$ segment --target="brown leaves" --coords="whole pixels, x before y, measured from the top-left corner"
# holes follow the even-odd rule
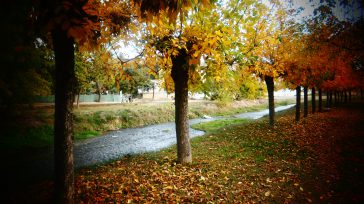
[[[259,121],[240,126],[226,128],[220,133],[216,132],[213,136],[196,138],[192,143],[196,163],[188,166],[183,166],[175,163],[173,159],[175,154],[174,148],[165,150],[159,153],[125,158],[110,164],[93,169],[85,169],[80,172],[76,180],[76,202],[81,203],[140,203],[201,203],[249,203],[268,202],[289,203],[293,202],[304,203],[327,202],[335,196],[334,185],[340,177],[337,171],[340,156],[337,150],[337,142],[351,134],[346,121],[360,120],[360,115],[339,110],[310,116],[299,123],[294,123],[293,115],[279,117],[275,128],[269,128],[265,121]]]

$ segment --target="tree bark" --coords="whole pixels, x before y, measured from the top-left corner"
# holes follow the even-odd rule
[[[331,109],[332,105],[332,99],[333,95],[332,91],[330,91],[329,100],[329,106]]]
[[[318,90],[319,97],[318,104],[318,111],[321,112],[322,112],[322,90],[320,87]]]
[[[352,90],[349,90],[348,93],[348,100],[350,104],[352,100]]]
[[[275,111],[274,108],[275,108],[274,101],[274,81],[273,77],[267,76],[265,76],[265,82],[267,87],[268,93],[269,111],[269,124],[271,127],[274,126]]]
[[[301,88],[302,87],[298,86],[296,88],[296,112],[295,117],[296,121],[299,121],[300,119],[300,114],[301,98]]]
[[[76,100],[77,110],[79,107],[80,93],[80,90],[77,91],[77,96]]]
[[[101,87],[99,83],[97,81],[96,84],[97,88],[98,96],[97,102],[101,102]]]
[[[67,32],[61,29],[57,29],[52,32],[53,43],[55,56],[56,74],[55,105],[55,113],[54,132],[55,136],[54,140],[55,184],[55,203],[73,203],[74,189],[74,174],[73,151],[73,114],[72,112],[73,108],[75,80],[74,59],[74,40],[68,37]]]
[[[304,88],[304,117],[307,117],[308,115],[308,88],[306,85]]]
[[[192,161],[192,156],[190,142],[189,134],[188,113],[188,80],[189,76],[188,69],[188,60],[186,51],[183,48],[178,55],[172,58],[172,77],[174,82],[175,90],[175,122],[176,126],[177,146],[177,162],[182,164],[191,163]]]
[[[153,89],[152,96],[152,100],[156,99],[155,98],[155,86],[153,82]]]
[[[348,101],[348,94],[346,90],[344,92],[344,103],[347,103]]]
[[[312,108],[311,106],[312,112],[313,113],[317,112],[316,111],[316,91],[314,87],[310,90],[312,91],[311,94],[311,100],[312,98],[311,103],[311,104]]]

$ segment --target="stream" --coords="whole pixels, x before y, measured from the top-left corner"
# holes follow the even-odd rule
[[[81,141],[74,143],[74,164],[76,169],[82,167],[100,164],[117,159],[123,156],[149,152],[158,151],[162,149],[176,144],[175,122],[167,123],[136,128],[131,128],[108,132],[102,136]],[[21,151],[10,152],[1,154],[1,158],[4,168],[0,168],[0,172],[3,177],[3,181],[8,190],[2,193],[18,192],[20,188],[51,178],[54,174],[54,161],[53,146],[37,149],[25,149]],[[210,117],[194,119],[189,120],[190,125],[202,122],[206,122],[220,119],[231,118],[238,118],[257,119],[269,114],[267,109],[262,111],[242,113],[231,117]],[[189,128],[190,138],[204,135],[204,132]],[[288,109],[295,105],[279,106],[275,110],[276,112]]]
[[[126,155],[130,155],[148,152],[158,151],[162,149],[176,144],[175,122],[168,123],[160,124],[136,128],[131,128],[114,131],[109,132],[102,136],[74,143],[74,154],[75,166],[76,168],[98,164],[119,158]],[[255,112],[248,112],[235,115],[231,117],[209,117],[205,119],[201,118],[188,120],[190,125],[202,122],[214,121],[214,120],[230,118],[235,118],[258,119],[269,114],[268,109]],[[191,138],[204,135],[204,131],[195,130],[190,127],[189,132]],[[276,113],[277,112],[288,109],[294,106],[294,104],[283,106],[275,108]]]

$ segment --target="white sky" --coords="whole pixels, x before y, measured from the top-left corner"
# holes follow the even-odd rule
[[[360,7],[361,3],[359,2],[362,0],[348,0],[348,7],[340,6],[340,0],[336,0],[336,6],[333,10],[334,14],[338,17],[339,20],[357,19],[364,16],[363,8]],[[296,17],[299,20],[314,15],[314,9],[321,5],[320,0],[285,0],[291,3],[294,9],[304,8]],[[117,51],[122,57],[128,59],[133,58],[139,54],[140,54],[140,50],[136,49],[135,45],[130,45],[126,46],[122,43],[120,43],[120,47]],[[264,2],[268,0],[264,0],[262,1]]]
[[[359,18],[364,16],[363,10],[364,10],[361,6],[361,0],[348,0],[348,6],[340,5],[340,1],[343,1],[341,0],[335,0],[336,4],[336,6],[333,10],[334,15],[340,20],[356,20]],[[297,9],[298,8],[302,6],[303,10],[298,17],[301,18],[307,17],[311,15],[314,15],[314,9],[320,6],[321,5],[320,0],[291,0],[293,7]]]

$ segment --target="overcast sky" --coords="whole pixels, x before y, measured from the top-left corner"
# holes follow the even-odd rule
[[[356,21],[359,17],[363,18],[364,15],[363,10],[363,1],[361,0],[335,0],[336,4],[337,5],[333,8],[333,12],[338,19],[341,20],[345,20]],[[291,0],[293,7],[294,8],[299,9],[297,8],[302,8],[303,9],[299,16],[297,17],[303,18],[312,15],[314,15],[314,9],[318,8],[321,5],[326,4],[325,2],[323,3],[322,4],[320,0]],[[339,2],[347,2],[347,4],[345,5]]]

